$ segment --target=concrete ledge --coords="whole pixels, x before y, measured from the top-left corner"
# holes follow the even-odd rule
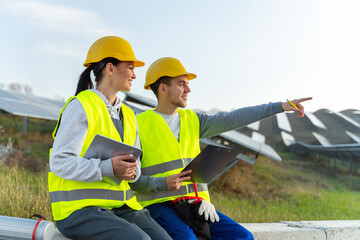
[[[352,221],[302,221],[298,222],[288,221],[284,221],[277,223],[242,223],[240,224],[250,231],[254,236],[255,240],[284,240],[282,239],[291,240],[360,240],[360,220],[356,220]],[[56,240],[70,240],[66,238],[56,229],[55,236],[51,239]]]
[[[67,238],[59,232],[60,231],[56,228],[55,232],[54,233],[54,237],[53,235],[52,240],[72,240],[68,238]]]
[[[284,221],[277,223],[242,223],[240,224],[253,233],[255,240],[277,240],[281,239],[294,240],[341,240],[360,240],[360,220],[355,220],[353,221],[299,221],[301,222]]]

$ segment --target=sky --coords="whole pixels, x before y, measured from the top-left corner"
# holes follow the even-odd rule
[[[69,1],[61,0],[0,0],[0,69],[1,73],[0,87],[6,89],[11,82],[30,86],[34,95],[55,99],[67,99],[74,94],[79,76],[84,69],[83,65],[88,51],[93,42],[104,36],[113,35],[121,37],[129,41],[138,59],[146,63],[145,67],[135,68],[137,78],[133,83],[132,92],[152,99],[156,99],[151,91],[143,89],[146,71],[150,64],[159,58],[169,56],[178,58],[189,72],[195,73],[198,77],[190,82],[191,93],[188,98],[188,108],[206,110],[218,109],[228,111],[236,108],[305,97],[314,97],[311,101],[304,103],[305,110],[313,112],[319,109],[326,108],[335,111],[360,108],[360,0],[232,0],[184,0],[180,1],[148,0],[127,1],[117,0],[106,0],[102,1],[84,0]]]

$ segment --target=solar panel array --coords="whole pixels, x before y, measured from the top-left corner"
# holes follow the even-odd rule
[[[20,93],[10,91],[0,90],[0,109],[4,111],[13,115],[23,116],[44,119],[53,120],[57,120],[60,112],[65,103],[58,101],[41,97],[31,95],[27,95]]]
[[[264,135],[269,144],[276,149],[281,148],[282,150],[286,149],[292,152],[304,155],[313,155],[325,161],[329,161],[328,166],[330,166],[330,158],[332,163],[335,167],[338,161],[342,167],[345,166],[351,170],[356,170],[360,168],[360,111],[355,109],[350,109],[339,112],[335,112],[328,109],[321,109],[313,113],[306,112],[305,118],[297,118],[295,113],[287,113],[277,114],[276,117],[270,118],[260,121],[259,133]],[[239,131],[250,136],[254,134],[248,130],[240,129]]]

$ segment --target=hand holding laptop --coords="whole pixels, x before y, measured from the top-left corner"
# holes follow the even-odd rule
[[[190,176],[185,176],[189,174],[190,174],[192,170],[187,170],[189,171],[179,172],[181,173],[171,175],[166,178],[166,182],[167,188],[169,191],[178,190],[181,186],[183,182],[183,181],[190,180]]]
[[[126,154],[124,155],[119,155],[112,157],[112,165],[115,178],[116,177],[122,180],[129,181],[135,177],[136,175],[136,169],[137,163],[136,158],[132,155],[134,154]]]
[[[137,163],[136,159],[140,156],[142,152],[141,149],[123,143],[106,137],[101,135],[97,134],[92,141],[84,156],[86,158],[100,158],[101,160],[105,160],[112,159],[112,164],[114,176],[104,177],[111,182],[116,184],[120,184],[122,179],[128,181],[132,179],[136,176],[136,169]]]

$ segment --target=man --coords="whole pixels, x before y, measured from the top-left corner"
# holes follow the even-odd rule
[[[185,176],[188,172],[180,173],[185,166],[200,152],[199,139],[214,136],[271,116],[284,111],[294,111],[298,113],[298,117],[303,117],[304,109],[300,103],[312,98],[297,99],[292,101],[298,108],[293,107],[287,102],[272,103],[239,109],[231,112],[214,115],[208,115],[201,113],[196,113],[191,110],[183,110],[187,104],[187,98],[190,91],[188,84],[190,80],[196,78],[195,74],[187,72],[181,62],[175,58],[167,57],[156,60],[149,68],[146,75],[145,89],[151,89],[159,100],[156,109],[147,111],[137,116],[140,140],[143,150],[142,163],[142,175],[136,183],[132,184],[132,188],[137,191],[136,195],[140,203],[149,209],[151,215],[170,235],[174,239],[197,239],[194,232],[178,215],[172,202],[180,196],[190,197],[195,196],[193,183],[183,182],[190,178]],[[253,239],[252,234],[247,230],[227,216],[217,211],[210,201],[207,184],[196,183],[198,196],[202,198],[199,213],[212,222],[210,226],[211,239]]]

